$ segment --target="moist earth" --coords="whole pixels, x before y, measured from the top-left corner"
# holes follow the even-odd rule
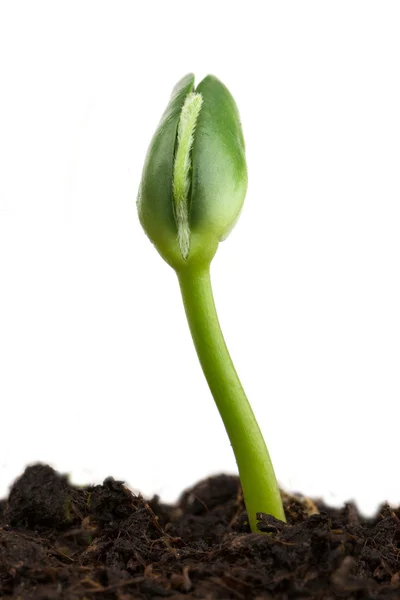
[[[351,502],[338,510],[300,496],[282,493],[287,519],[286,524],[270,516],[260,514],[258,528],[263,533],[250,533],[239,480],[236,476],[220,475],[206,479],[184,492],[176,505],[163,504],[157,496],[147,500],[130,492],[122,482],[108,477],[102,485],[78,487],[47,465],[37,464],[28,467],[12,486],[7,499],[0,501],[0,598],[24,600],[145,600],[152,599],[187,600],[242,599],[267,600],[400,599],[400,509],[384,504],[373,518],[364,518]]]

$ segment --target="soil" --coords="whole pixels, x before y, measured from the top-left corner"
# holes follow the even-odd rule
[[[373,519],[362,518],[354,504],[347,504],[340,511],[298,496],[283,495],[288,524],[260,513],[259,528],[264,534],[250,533],[238,477],[222,475],[206,479],[184,493],[176,506],[165,505],[156,497],[148,501],[131,493],[121,482],[108,477],[101,486],[76,487],[70,484],[67,477],[57,473],[48,465],[29,466],[11,488],[8,499],[0,501],[0,598],[51,600],[115,600],[152,599],[187,600],[194,598],[205,600],[224,599],[246,600],[295,599],[400,599],[400,510],[384,504]]]

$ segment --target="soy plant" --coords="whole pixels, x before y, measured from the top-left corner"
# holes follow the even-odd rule
[[[247,191],[247,172],[243,134],[236,104],[228,89],[214,76],[206,76],[195,89],[194,77],[191,73],[177,83],[147,152],[137,202],[139,218],[146,233],[162,257],[175,271],[178,278],[187,319],[200,363],[230,440],[236,459],[251,529],[257,531],[257,512],[264,512],[285,521],[281,497],[268,451],[261,432],[227,349],[216,312],[210,278],[210,265],[220,242],[227,237],[239,217]]]

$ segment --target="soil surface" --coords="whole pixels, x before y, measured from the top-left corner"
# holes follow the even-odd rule
[[[0,598],[51,600],[103,600],[164,599],[177,600],[252,599],[256,600],[283,599],[400,599],[400,510],[383,505],[374,519],[363,518],[351,503],[339,511],[300,497],[283,495],[288,524],[260,513],[259,528],[264,534],[250,534],[238,477],[222,475],[204,480],[183,494],[176,506],[162,504],[157,497],[147,501],[131,493],[122,483],[109,478],[101,485],[80,488],[70,485],[67,478],[46,465],[32,465],[12,486],[8,499],[0,502]]]

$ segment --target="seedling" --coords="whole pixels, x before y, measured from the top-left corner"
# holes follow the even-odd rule
[[[194,77],[191,73],[178,82],[151,143],[145,161],[137,202],[140,221],[146,233],[162,257],[176,272],[193,341],[204,373],[228,434],[236,458],[251,529],[257,531],[256,512],[264,512],[285,521],[281,497],[268,451],[261,432],[228,352],[220,326],[214,302],[210,277],[210,265],[220,242],[228,236],[241,212],[247,188],[247,173],[244,142],[238,111],[235,102],[227,88],[216,77],[208,76],[194,89]]]

